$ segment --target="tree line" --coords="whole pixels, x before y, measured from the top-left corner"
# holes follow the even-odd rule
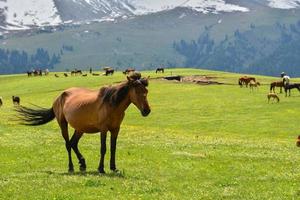
[[[297,23],[288,25],[277,23],[273,25],[260,27],[253,24],[250,25],[248,30],[244,31],[236,30],[230,36],[226,35],[223,40],[217,43],[211,36],[211,29],[207,28],[196,40],[187,41],[183,40],[173,42],[173,47],[177,52],[185,57],[185,66],[190,67],[195,67],[234,72],[251,73],[277,76],[281,71],[285,71],[294,76],[300,76],[300,19]]]
[[[53,53],[55,54],[50,55],[48,51],[42,48],[38,48],[35,53],[30,55],[30,54],[24,51],[3,49],[0,48],[0,73],[2,74],[15,73],[23,73],[29,70],[36,69],[51,69],[55,66],[53,65],[60,63],[61,56],[58,54]]]

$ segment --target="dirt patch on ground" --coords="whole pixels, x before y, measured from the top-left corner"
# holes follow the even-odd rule
[[[194,83],[202,85],[220,84],[224,84],[224,83],[216,81],[217,77],[202,75],[192,75],[190,76],[172,76],[164,77],[163,79],[172,81],[183,82],[187,82]]]

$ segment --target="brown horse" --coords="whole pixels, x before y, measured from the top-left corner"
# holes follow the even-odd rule
[[[268,102],[269,104],[270,99],[273,99],[273,102],[276,98],[278,104],[280,100],[278,96],[274,93],[269,93],[267,96]]]
[[[239,78],[238,83],[240,86],[241,87],[243,87],[243,85],[247,85],[245,86],[248,87],[248,85],[250,82],[251,81],[256,82],[256,79],[254,77],[250,77],[244,76]]]
[[[282,93],[282,89],[284,86],[284,85],[283,81],[275,81],[277,82],[272,82],[270,85],[270,91],[271,93],[273,89],[273,93],[275,93],[275,87],[280,87],[280,93]]]
[[[99,90],[92,90],[81,88],[71,88],[64,91],[54,102],[52,108],[48,109],[40,108],[34,109],[23,107],[16,108],[16,111],[20,114],[20,118],[23,120],[23,124],[33,126],[45,124],[56,118],[61,130],[62,135],[64,138],[69,160],[69,171],[72,172],[74,171],[71,155],[71,150],[73,149],[79,161],[81,171],[85,171],[86,169],[85,159],[79,151],[78,146],[79,139],[81,138],[84,133],[94,133],[101,132],[101,157],[98,169],[99,173],[105,173],[104,168],[104,159],[106,151],[106,140],[107,132],[110,131],[111,135],[111,148],[110,169],[116,171],[115,157],[116,147],[116,143],[121,123],[125,115],[125,111],[132,102],[141,112],[142,116],[147,116],[151,111],[147,99],[148,90],[146,88],[148,85],[148,79],[142,78],[141,77],[140,73],[135,73],[127,77],[127,81],[114,86],[107,87],[103,87]],[[75,131],[71,139],[69,139],[68,128],[68,124],[75,129]]]
[[[249,86],[251,91],[255,90],[254,89],[255,87],[257,90],[259,85],[260,87],[260,82],[256,82],[250,81]]]

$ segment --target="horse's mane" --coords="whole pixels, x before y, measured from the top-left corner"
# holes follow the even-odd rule
[[[103,102],[109,103],[110,105],[115,106],[119,105],[124,98],[125,98],[129,91],[129,87],[128,83],[121,83],[121,84],[114,86],[104,87],[100,89],[100,95],[102,96]]]
[[[124,82],[114,86],[104,87],[100,89],[100,95],[102,96],[103,102],[109,103],[110,105],[115,106],[119,105],[121,102],[127,95],[131,86],[135,87],[134,86],[136,83],[144,85],[146,88],[148,85],[148,79],[142,78],[141,79],[141,74],[138,72],[133,72],[135,73],[131,73],[128,77],[131,81]]]

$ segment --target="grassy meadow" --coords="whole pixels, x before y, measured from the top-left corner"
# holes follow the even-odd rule
[[[21,104],[27,106],[34,104],[49,108],[54,100],[64,89],[75,86],[97,89],[104,85],[112,84],[127,79],[119,71],[112,76],[63,77],[55,78],[53,73],[46,77],[28,77],[24,75],[16,75],[0,76],[0,95],[3,99],[4,103],[0,110],[0,199],[121,199],[274,199],[300,199],[300,151],[295,144],[300,128],[300,93],[293,89],[291,97],[285,98],[283,94],[279,94],[280,103],[267,103],[266,95],[269,90],[269,83],[280,78],[255,76],[263,85],[252,93],[248,88],[240,88],[237,84],[239,74],[191,69],[167,69],[164,75],[206,75],[218,77],[217,81],[228,83],[223,85],[199,85],[192,83],[181,83],[156,79],[157,75],[151,71],[142,72],[143,76],[151,76],[148,98],[152,111],[148,117],[142,117],[137,109],[132,104],[127,111],[118,138],[116,163],[120,173],[109,172],[109,147],[106,155],[105,166],[107,174],[99,175],[97,171],[100,152],[100,139],[99,134],[86,135],[80,140],[79,147],[87,162],[87,173],[79,173],[76,156],[73,154],[75,174],[67,173],[68,163],[65,145],[58,126],[55,120],[43,126],[29,127],[17,125],[10,96],[15,95],[21,96]],[[300,81],[292,78],[292,82]]]

